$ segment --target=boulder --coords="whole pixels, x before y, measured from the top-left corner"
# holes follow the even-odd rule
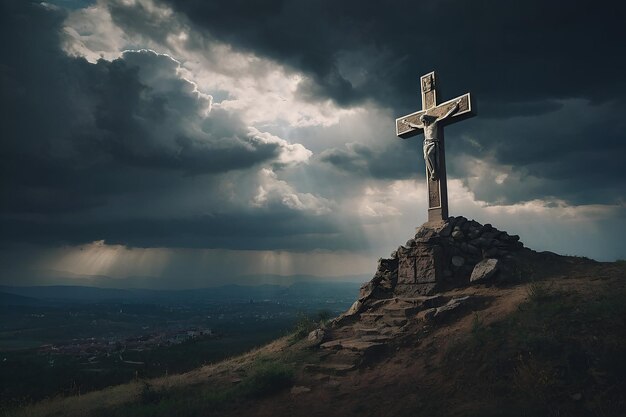
[[[474,301],[474,297],[468,296],[458,298],[454,298],[449,301],[444,305],[436,308],[432,308],[427,310],[423,313],[426,320],[431,321],[442,321],[446,320],[451,317],[455,314],[464,310],[462,307],[468,306]]]
[[[345,314],[346,315],[351,316],[349,315],[354,315],[360,312],[361,308],[362,308],[363,304],[360,300],[356,300]]]
[[[459,230],[454,230],[452,233],[452,237],[455,239],[462,239],[464,236],[463,232]]]
[[[467,244],[466,249],[467,252],[474,255],[478,255],[481,253],[479,249],[476,247],[470,244]]]
[[[494,247],[492,247],[484,251],[483,254],[484,258],[490,258],[494,257],[498,255],[498,249]]]
[[[459,256],[453,256],[451,260],[453,266],[460,267],[465,263],[465,259],[463,257]]]
[[[310,332],[307,338],[307,341],[313,345],[317,345],[321,344],[324,339],[325,335],[325,331],[323,329],[319,328]]]
[[[475,283],[480,283],[488,280],[492,278],[499,269],[499,261],[496,259],[489,258],[483,260],[475,265],[471,274],[470,278],[470,282]]]

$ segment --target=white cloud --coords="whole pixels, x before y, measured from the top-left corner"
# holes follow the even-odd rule
[[[262,132],[253,127],[249,127],[249,135],[254,139],[267,144],[278,144],[280,147],[280,152],[276,160],[277,163],[283,165],[293,165],[301,163],[306,163],[312,155],[312,152],[299,143],[291,144],[279,137],[266,132]]]
[[[110,61],[119,57],[124,49],[128,48],[131,42],[127,35],[113,22],[111,16],[106,7],[106,2],[100,0],[93,5],[82,9],[77,9],[70,13],[66,19],[64,29],[65,35],[63,43],[63,48],[69,55],[85,57],[90,62],[95,63],[98,59],[102,58]]]
[[[331,201],[319,196],[309,193],[300,193],[295,190],[294,187],[285,181],[279,179],[276,173],[270,169],[264,168],[258,173],[259,183],[257,191],[251,202],[253,206],[260,207],[271,207],[282,206],[292,210],[303,211],[316,215],[328,214],[331,210]]]
[[[271,60],[265,59],[249,52],[237,51],[228,45],[211,38],[209,34],[197,34],[185,17],[173,11],[165,5],[149,0],[133,1],[100,0],[92,6],[71,12],[65,22],[66,36],[63,49],[70,55],[83,56],[93,63],[100,58],[111,60],[117,58],[127,49],[147,48],[171,56],[181,63],[180,70],[184,78],[194,80],[200,91],[213,96],[223,109],[236,112],[245,123],[259,128],[275,126],[305,127],[310,126],[328,126],[338,123],[341,117],[354,113],[357,109],[340,109],[329,100],[319,103],[309,103],[298,96],[297,92],[299,84],[307,81],[307,77]],[[141,8],[141,17],[146,22],[137,22],[137,27],[130,31],[120,27],[112,17],[110,7],[115,7],[118,13],[127,10],[131,17],[136,8]],[[142,24],[149,28],[141,31]]]

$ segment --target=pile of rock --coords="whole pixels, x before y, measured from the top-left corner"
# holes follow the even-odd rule
[[[440,227],[433,229],[424,226],[418,229],[416,238],[407,242],[407,246],[414,245],[418,242],[428,243],[439,245],[443,250],[443,279],[449,283],[459,285],[469,282],[486,280],[494,277],[499,268],[500,259],[511,258],[513,254],[523,248],[523,244],[519,240],[519,236],[500,231],[490,224],[482,225],[474,220],[461,217],[452,217]]]
[[[474,220],[461,217],[450,217],[447,221],[436,224],[426,224],[417,229],[415,237],[392,253],[391,258],[380,259],[377,271],[373,279],[361,288],[360,301],[400,296],[401,297],[432,294],[438,291],[491,280],[509,281],[519,275],[515,256],[524,248],[517,235],[510,235],[506,232],[500,231],[489,224],[482,225]]]

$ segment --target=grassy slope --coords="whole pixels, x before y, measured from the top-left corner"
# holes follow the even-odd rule
[[[438,328],[423,330],[404,340],[376,362],[344,376],[319,377],[302,371],[303,364],[318,360],[314,353],[284,338],[246,355],[180,375],[123,385],[83,396],[55,400],[20,410],[14,415],[25,416],[64,415],[89,416],[171,416],[222,415],[226,416],[337,415],[384,416],[617,416],[626,414],[624,375],[626,371],[626,269],[625,263],[602,264],[582,263],[566,275],[552,276],[542,281],[506,289],[488,288],[471,288],[455,291],[459,294],[475,294],[490,297],[491,301],[487,307]],[[311,387],[311,392],[297,395],[291,394],[288,388],[294,385]]]

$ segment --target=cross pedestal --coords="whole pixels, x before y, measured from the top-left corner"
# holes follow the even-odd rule
[[[448,219],[448,209],[447,180],[445,162],[445,147],[443,126],[474,116],[469,92],[452,100],[437,104],[438,87],[434,71],[421,77],[422,110],[410,114],[396,119],[396,134],[403,140],[423,132],[425,136],[425,142],[424,151],[427,169],[428,211],[428,222],[436,222]],[[435,163],[433,171],[429,170],[429,157],[431,166]]]

